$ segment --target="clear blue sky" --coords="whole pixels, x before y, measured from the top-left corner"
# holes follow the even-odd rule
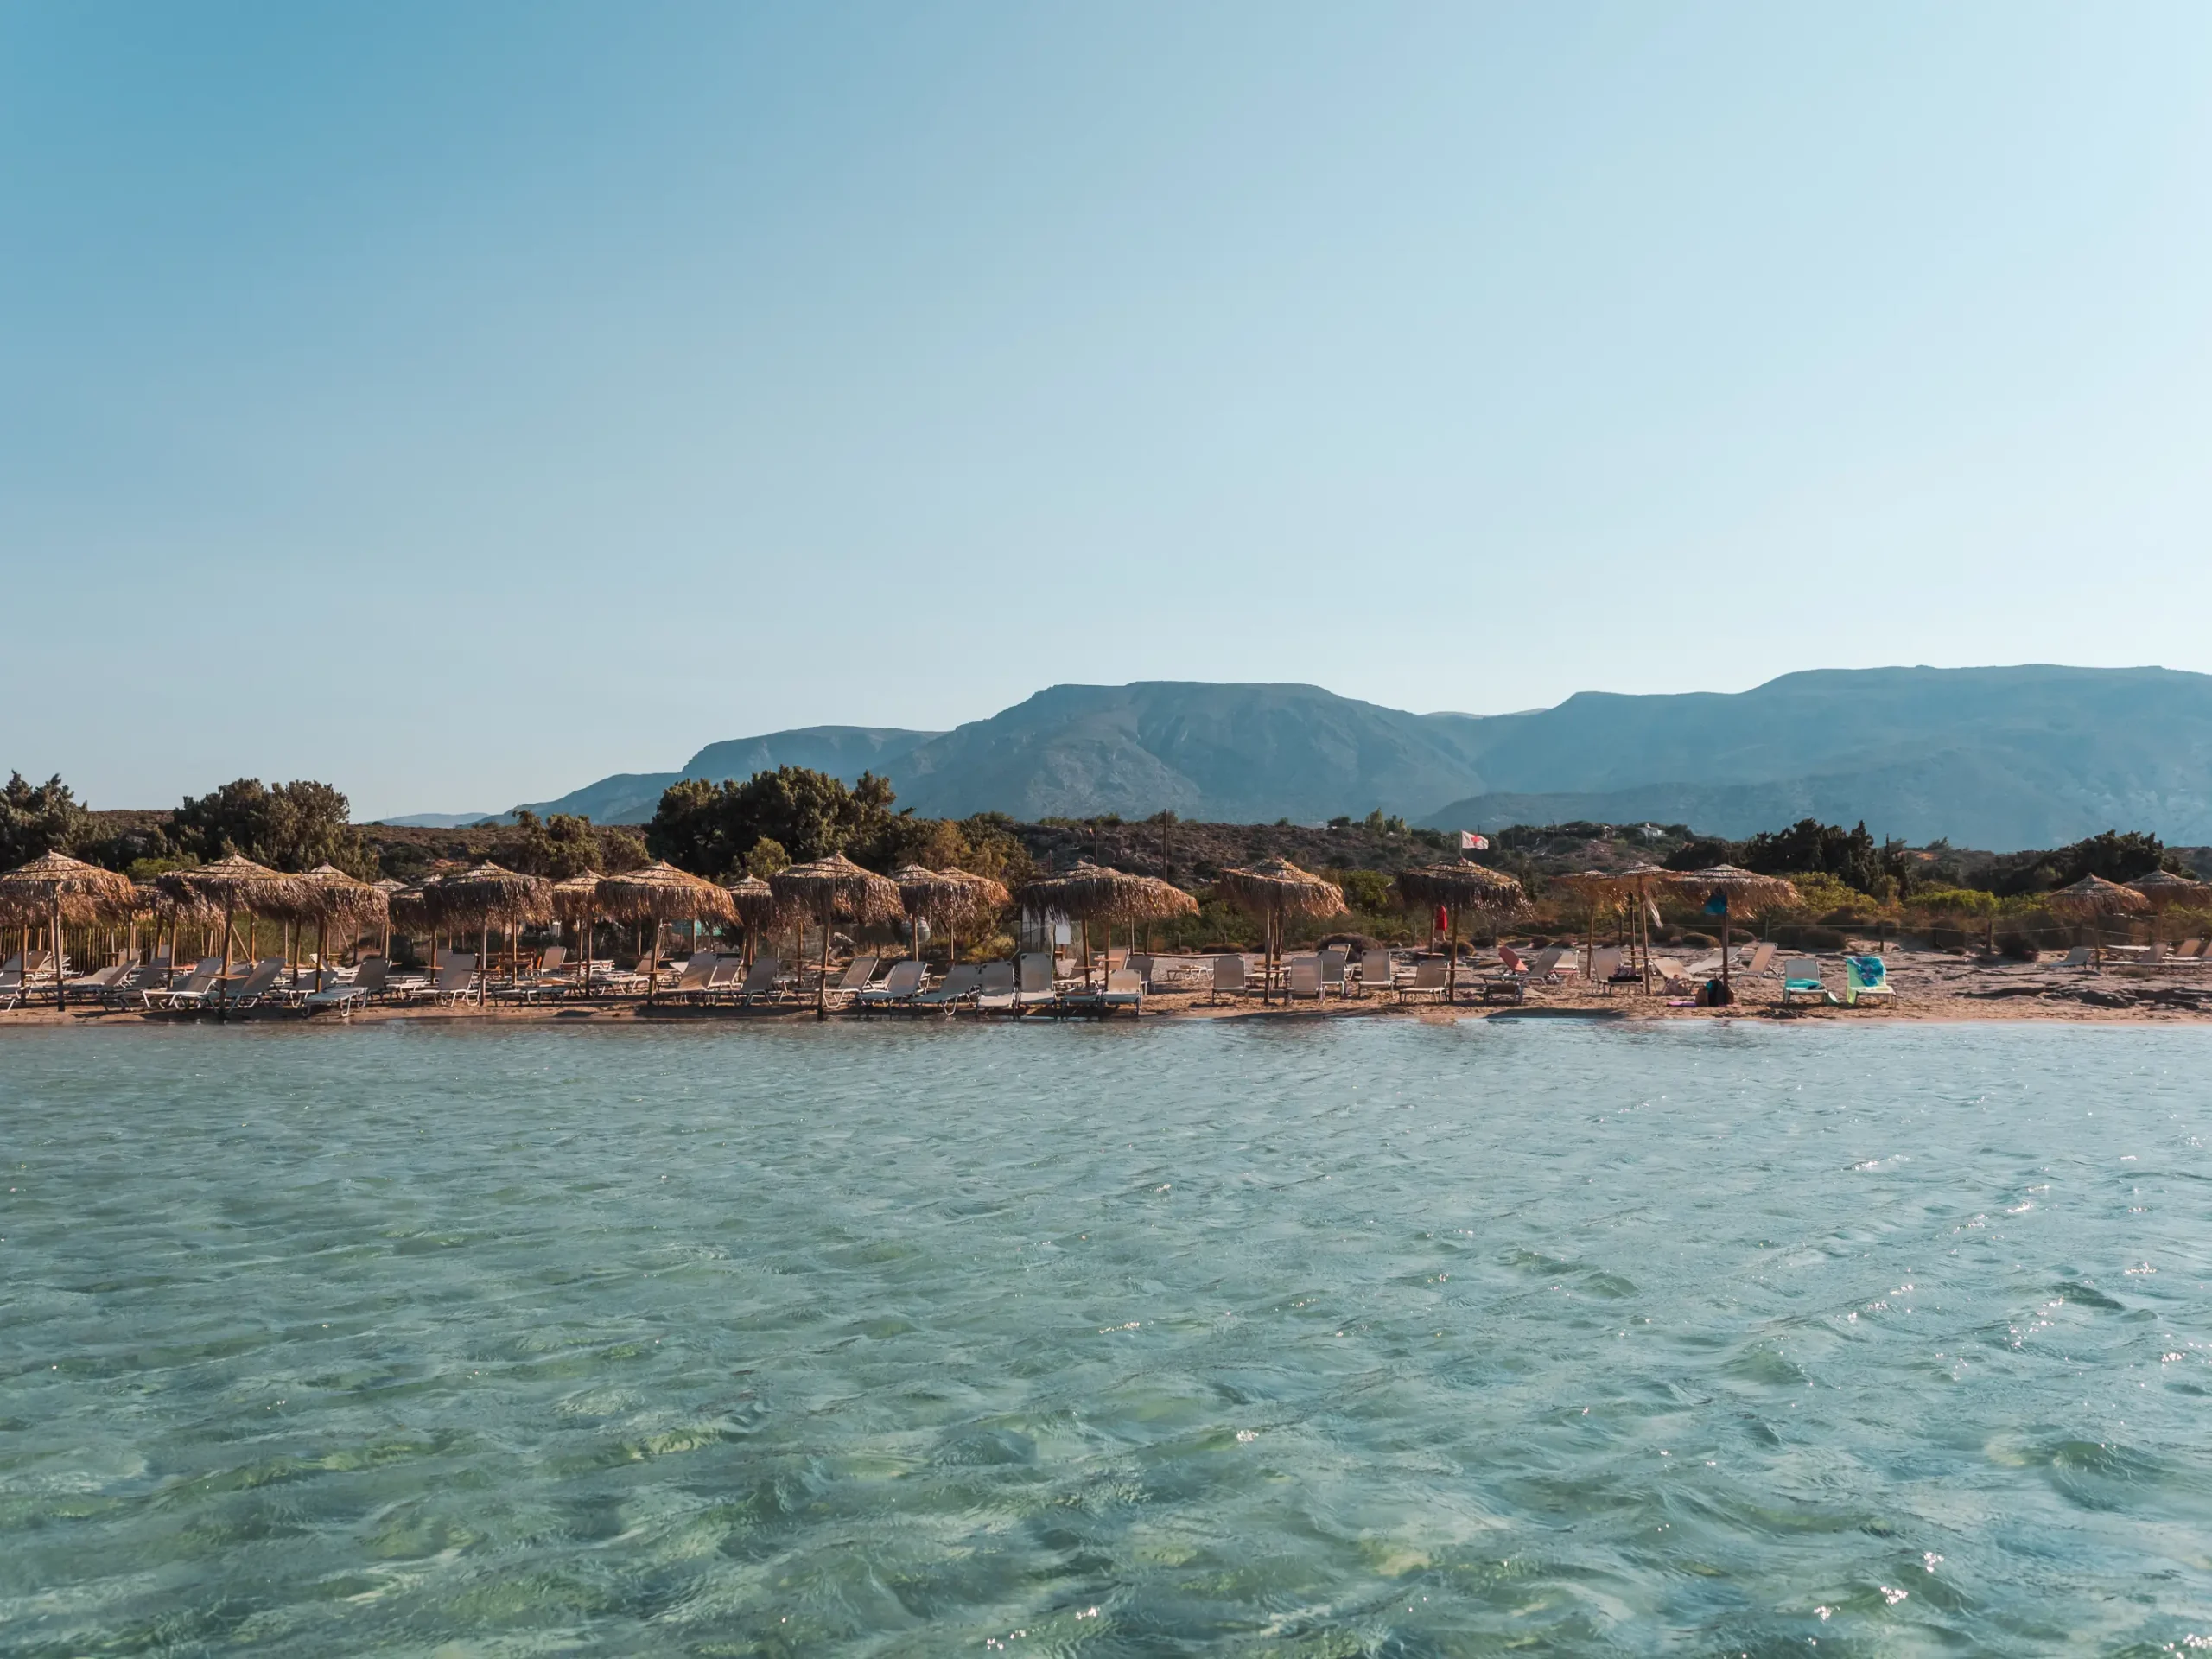
[[[2041,660],[2212,669],[2211,6],[2187,4],[1196,6],[0,3],[0,660],[6,767],[67,775],[97,805],[165,804],[239,774],[334,781],[364,814],[502,807],[619,771],[673,768],[704,741],[817,721],[941,726],[984,715],[1053,680],[1301,679],[1397,707],[1497,711],[1604,690],[1738,689],[1798,666]]]

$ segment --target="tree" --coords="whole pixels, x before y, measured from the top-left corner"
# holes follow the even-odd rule
[[[2002,898],[2041,893],[2069,885],[2093,873],[2108,880],[2125,882],[2158,868],[2178,866],[2179,860],[2171,857],[2158,836],[2145,833],[2107,831],[2060,849],[2011,854],[1998,859],[1981,880]]]
[[[695,874],[715,879],[736,872],[753,847],[764,836],[779,843],[794,861],[807,861],[840,852],[865,853],[879,861],[887,846],[895,851],[903,831],[894,831],[893,791],[887,779],[865,772],[849,790],[837,778],[810,769],[787,766],[739,781],[681,780],[665,791],[646,833],[646,846],[655,855]]]
[[[378,871],[376,858],[361,833],[351,825],[348,797],[331,785],[311,780],[297,780],[270,787],[255,779],[240,779],[200,798],[188,798],[172,816],[170,836],[182,852],[208,861],[236,853],[278,870],[298,873],[327,862],[365,880]]]
[[[42,785],[31,785],[18,772],[12,772],[4,789],[0,789],[0,869],[11,869],[52,851],[73,855],[90,842],[94,822],[90,812],[76,801],[72,791],[57,773]]]
[[[1883,873],[1881,851],[1862,822],[1850,831],[1808,817],[1783,830],[1757,834],[1739,848],[1736,861],[1755,873],[1779,874],[1808,871],[1827,874],[1862,893],[1873,893]]]
[[[1735,861],[1737,851],[1735,845],[1726,840],[1713,837],[1695,837],[1687,842],[1664,860],[1664,868],[1678,871],[1691,871],[1712,868],[1719,864]]]
[[[542,822],[536,814],[525,809],[517,811],[517,823],[524,834],[521,849],[513,855],[515,867],[522,872],[558,880],[601,868],[603,856],[600,838],[588,817],[556,814]]]

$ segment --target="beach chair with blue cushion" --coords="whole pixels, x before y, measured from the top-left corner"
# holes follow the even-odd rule
[[[1896,992],[1886,980],[1886,962],[1878,956],[1853,955],[1845,957],[1846,978],[1845,1003],[1854,1007],[1862,1002],[1880,1002],[1894,1004]]]
[[[1790,959],[1784,964],[1782,1001],[1784,1006],[1802,999],[1821,1002],[1831,1000],[1821,976],[1821,965],[1816,957]]]

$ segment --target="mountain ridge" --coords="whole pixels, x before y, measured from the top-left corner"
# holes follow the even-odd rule
[[[1549,708],[1484,716],[1401,711],[1305,684],[1160,681],[1047,687],[995,715],[944,731],[815,726],[707,745],[679,772],[619,774],[530,810],[585,812],[600,823],[644,822],[666,785],[681,777],[741,777],[778,765],[812,766],[851,781],[867,769],[890,778],[901,804],[929,817],[997,810],[1021,818],[1176,813],[1215,821],[1313,821],[1378,810],[1438,829],[1497,829],[1516,822],[1688,822],[1709,833],[1738,836],[1810,815],[1922,842],[1942,837],[1999,850],[2058,844],[2109,827],[2143,828],[2179,842],[2212,842],[2212,676],[2153,667],[2106,669],[2025,664],[1981,668],[1811,669],[1782,676],[1744,692],[1578,693]]]

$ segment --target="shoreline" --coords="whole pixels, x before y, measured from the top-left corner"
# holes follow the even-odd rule
[[[1271,1021],[1389,1018],[1451,1022],[1471,1019],[1566,1020],[1610,1024],[1663,1021],[1870,1022],[2175,1026],[2212,1023],[2212,975],[2132,966],[2102,971],[2043,963],[1989,963],[1927,950],[1904,950],[1887,957],[1897,1000],[1892,1007],[1782,1006],[1778,977],[1738,978],[1735,1006],[1719,1008],[1669,1007],[1663,999],[1625,986],[1609,992],[1567,983],[1530,987],[1523,1003],[1487,1006],[1478,1001],[1479,986],[1456,1003],[1400,1001],[1386,995],[1263,1007],[1249,997],[1213,1002],[1206,992],[1168,991],[1147,995],[1141,1020]],[[181,1014],[98,1008],[21,1007],[0,1013],[0,1029],[115,1028],[152,1029],[212,1024],[249,1027],[384,1024],[402,1021],[512,1026],[549,1024],[736,1025],[815,1020],[810,1004],[749,1007],[659,1003],[613,998],[582,1002],[442,1007],[397,1004],[311,1015],[289,1008],[255,1009],[221,1019],[207,1012]],[[902,1023],[987,1019],[1007,1022],[1011,1015],[887,1011],[876,1013],[832,1012],[837,1022]],[[1097,1023],[1097,1016],[1028,1011],[1022,1021]]]

